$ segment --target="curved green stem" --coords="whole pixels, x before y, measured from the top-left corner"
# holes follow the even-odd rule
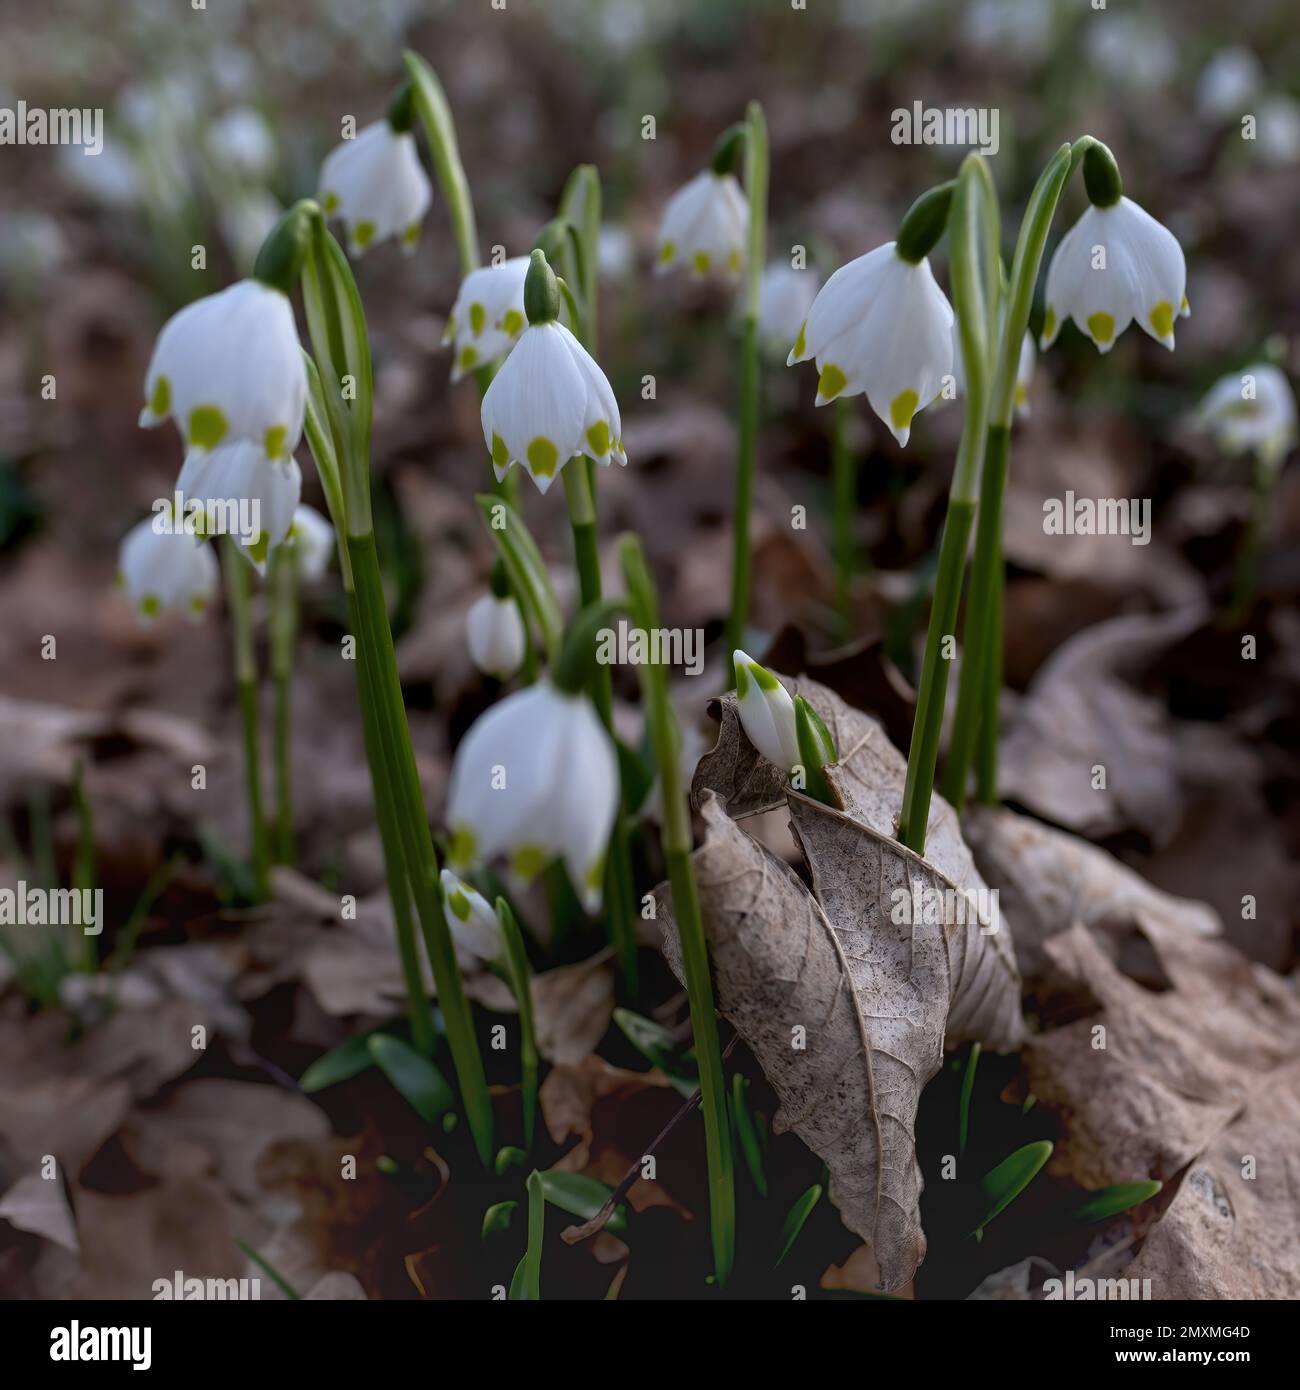
[[[427,138],[437,177],[449,212],[461,266],[462,277],[478,267],[479,261],[475,216],[470,188],[460,157],[454,122],[442,87],[432,68],[420,55],[409,50],[403,53],[403,60],[412,88],[415,105]]]
[[[751,579],[750,522],[760,406],[760,348],[757,322],[760,285],[765,256],[769,162],[766,123],[760,103],[753,101],[748,105],[744,127],[744,181],[749,210],[745,271],[740,371],[739,431],[735,499],[733,514],[733,555],[731,605],[726,634],[726,670],[732,671],[734,651],[742,645],[749,612]]]

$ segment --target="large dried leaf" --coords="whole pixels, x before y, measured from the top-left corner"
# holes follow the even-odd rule
[[[961,894],[981,883],[948,808],[939,805],[933,818],[945,861],[964,867],[970,878],[960,883],[898,844],[889,834],[901,795],[903,763],[876,724],[811,682],[799,686],[831,728],[842,759],[830,776],[844,809],[829,808],[782,787],[784,779],[747,744],[730,696],[716,707],[722,721],[718,747],[701,764],[695,786],[706,834],[694,857],[704,920],[714,965],[718,1008],[744,1038],[781,1101],[773,1128],[794,1131],[829,1165],[832,1198],[847,1226],[870,1244],[880,1265],[882,1287],[897,1288],[909,1280],[926,1252],[918,1214],[921,1182],[913,1131],[920,1091],[941,1066],[945,1036],[979,1039],[996,1050],[1014,1049],[1023,1038],[1018,975],[1005,931],[985,936],[974,916],[953,910]],[[812,893],[788,865],[743,830],[731,817],[765,809],[784,799],[812,878]],[[661,886],[667,954],[680,973],[668,891]],[[948,904],[943,915],[895,911],[919,891],[924,900]]]
[[[1159,890],[1110,855],[1086,841],[1004,808],[974,807],[967,816],[963,827],[979,866],[1000,895],[1011,928],[1020,970],[1027,976],[1039,974],[1047,963],[1042,943],[1076,923],[1110,935],[1119,946],[1125,935],[1149,923],[1206,937],[1221,935],[1222,925],[1215,911],[1203,903],[1176,897]]]

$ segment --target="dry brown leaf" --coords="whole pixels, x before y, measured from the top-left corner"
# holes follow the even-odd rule
[[[534,1021],[538,1050],[545,1059],[555,1065],[576,1065],[593,1052],[608,1029],[612,1016],[615,998],[614,970],[609,949],[585,961],[544,971],[532,978]]]
[[[0,1200],[0,1218],[8,1221],[15,1229],[37,1234],[75,1254],[80,1251],[75,1222],[59,1177],[45,1178],[38,1173],[31,1173],[18,1180]]]
[[[1039,974],[1046,963],[1042,943],[1077,922],[1099,931],[1111,931],[1119,945],[1122,932],[1150,923],[1207,937],[1220,935],[1223,927],[1216,913],[1203,903],[1166,894],[1102,850],[1084,840],[1004,808],[972,807],[964,820],[964,830],[980,868],[1006,908],[1021,972],[1027,976]]]
[[[814,682],[799,684],[832,731],[842,761],[826,772],[845,809],[829,808],[783,786],[785,778],[753,750],[741,732],[733,696],[721,701],[719,746],[700,765],[695,784],[706,835],[693,857],[717,984],[717,1005],[749,1045],[781,1101],[773,1131],[793,1130],[829,1165],[831,1199],[849,1228],[872,1245],[886,1290],[908,1283],[926,1253],[919,1215],[921,1181],[913,1130],[921,1090],[942,1064],[944,1037],[978,1038],[995,1050],[1011,1050],[1023,1040],[1018,974],[1005,931],[985,936],[973,915],[959,922],[955,904],[968,890],[983,886],[947,806],[933,808],[935,860],[919,858],[890,837],[906,769],[878,726]],[[741,829],[731,816],[765,809],[777,795],[784,800],[812,879],[812,893],[792,869]],[[666,950],[674,967],[678,950],[666,885],[660,885]],[[898,912],[919,898],[944,905],[943,914]],[[936,863],[939,856],[962,876],[952,879]]]

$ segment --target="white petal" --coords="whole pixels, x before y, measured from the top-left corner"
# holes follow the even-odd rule
[[[467,641],[472,658],[478,670],[502,680],[508,680],[518,671],[524,659],[526,643],[524,626],[517,603],[511,598],[500,598],[488,592],[475,601],[468,610],[466,622]]]
[[[170,528],[170,520],[165,514],[156,514],[133,527],[124,538],[120,548],[118,566],[121,582],[141,618],[148,620],[167,607],[181,609],[192,617],[201,615],[215,593],[218,581],[218,566],[209,546],[196,545],[192,536]]]

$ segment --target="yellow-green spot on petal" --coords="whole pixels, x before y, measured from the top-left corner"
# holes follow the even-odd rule
[[[513,336],[517,334],[523,329],[525,321],[522,313],[515,309],[510,309],[504,316],[501,322],[501,326],[506,335]]]
[[[448,859],[452,864],[465,865],[472,863],[475,856],[476,842],[474,833],[468,825],[463,824],[454,828],[448,847]]]
[[[1114,338],[1114,319],[1110,314],[1103,312],[1097,312],[1087,318],[1087,327],[1094,340],[1098,343],[1108,343]]]
[[[476,301],[471,304],[469,310],[469,315],[471,330],[477,336],[482,333],[486,322],[486,312],[482,303]]]
[[[191,413],[189,423],[189,439],[191,444],[206,449],[215,448],[227,432],[228,423],[222,411],[217,406],[203,405],[195,408]]]
[[[527,447],[527,459],[534,476],[548,478],[554,475],[559,461],[558,450],[555,444],[544,436],[536,436]]]
[[[905,430],[909,428],[917,408],[919,398],[917,392],[909,388],[900,393],[890,404],[890,417],[893,427],[897,430]]]
[[[1017,406],[1022,406],[1026,404],[1028,400],[1028,391],[1026,386],[1018,383],[1015,388],[1014,395],[1014,401]]]
[[[587,430],[586,438],[593,456],[601,457],[608,453],[610,446],[610,440],[608,424],[604,421],[599,421]]]
[[[508,448],[500,436],[494,432],[492,439],[491,455],[493,463],[499,468],[503,469],[510,463],[510,456]]]
[[[1042,337],[1045,341],[1051,339],[1056,330],[1057,322],[1057,316],[1054,308],[1049,306],[1045,313],[1042,331]]]
[[[357,223],[354,229],[353,240],[358,249],[364,249],[373,241],[376,229],[374,223],[368,220],[364,220]]]
[[[455,916],[463,922],[468,920],[471,910],[470,902],[462,890],[457,889],[448,899],[448,905]]]
[[[413,246],[417,244],[420,233],[420,228],[418,223],[413,223],[404,230],[402,234],[402,241],[408,246]]]
[[[741,251],[737,250],[732,250],[729,254],[727,263],[730,271],[737,274],[741,269],[742,263]]]
[[[206,611],[207,603],[207,599],[202,595],[195,595],[191,597],[190,604],[191,611],[197,615],[201,615]]]
[[[1181,300],[1180,307],[1180,313],[1185,314],[1190,313],[1190,306],[1187,296],[1184,294]]]
[[[155,382],[152,394],[149,401],[149,409],[152,414],[159,417],[164,416],[169,412],[171,404],[171,391],[169,379],[164,375],[159,375]]]
[[[843,370],[833,363],[828,363],[823,368],[820,375],[818,386],[818,394],[825,401],[831,400],[843,390],[847,383],[847,377]]]
[[[802,358],[806,350],[806,321],[800,329],[793,348],[793,355],[797,358]]]
[[[691,261],[696,272],[700,274],[706,274],[710,265],[710,258],[707,252],[696,252]]]
[[[669,241],[664,243],[659,252],[658,258],[659,264],[668,264],[673,260],[676,254],[675,242]]]
[[[259,566],[264,565],[268,557],[270,545],[269,533],[263,530],[257,539],[246,547],[248,555]]]
[[[265,436],[265,450],[268,457],[274,459],[278,459],[286,452],[285,447],[287,439],[287,427],[278,425],[267,429]]]
[[[746,667],[742,664],[735,668],[737,698],[741,699],[745,698],[749,687],[749,678]]]
[[[1167,301],[1160,301],[1151,312],[1150,319],[1152,326],[1159,337],[1164,338],[1170,336],[1172,332],[1174,313],[1172,305]]]
[[[157,595],[151,594],[144,596],[140,601],[139,607],[140,611],[144,616],[153,617],[157,615],[161,608],[161,601]]]
[[[546,867],[548,856],[545,850],[536,846],[520,846],[511,857],[511,867],[525,882],[534,878]]]
[[[478,362],[478,351],[472,346],[466,345],[461,350],[459,357],[459,365],[462,371],[469,370],[473,368]]]
[[[323,206],[323,211],[328,215],[332,214],[339,208],[339,198],[334,192],[328,192],[324,195]]]
[[[605,856],[602,855],[595,860],[587,871],[584,881],[584,886],[593,889],[599,889],[603,883],[605,867]]]
[[[765,668],[755,662],[750,662],[750,672],[761,690],[770,692],[778,689],[779,683],[773,674]]]

